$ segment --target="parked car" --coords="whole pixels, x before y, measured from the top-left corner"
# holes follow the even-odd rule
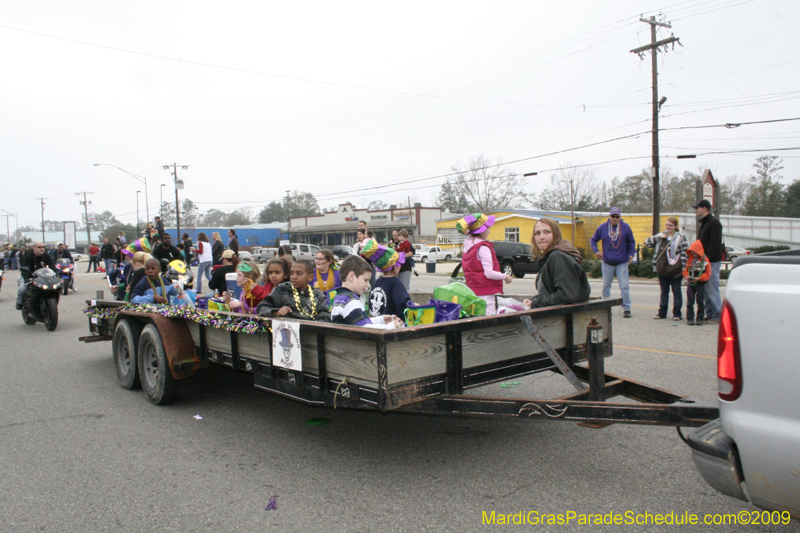
[[[731,261],[735,259],[740,256],[749,255],[751,254],[751,251],[738,246],[730,245],[726,245],[725,249],[725,253],[726,259]]]
[[[454,255],[454,250],[445,250],[438,246],[424,246],[424,245],[419,248],[415,249],[414,260],[423,263],[435,261],[450,261]]]
[[[82,254],[75,252],[70,252],[74,262],[76,262],[76,263],[82,259]]]
[[[238,257],[239,261],[253,261],[253,254],[249,251],[240,250],[238,254]]]
[[[538,273],[538,262],[532,260],[530,244],[508,241],[493,241],[494,250],[502,271],[506,274],[515,276],[517,278],[523,278],[526,273]]]
[[[291,243],[292,254],[293,260],[305,259],[314,262],[316,255],[320,249],[318,246],[306,244],[298,243]]]
[[[274,258],[277,257],[277,248],[273,247],[253,247],[252,250],[252,254],[255,259],[258,263],[265,263]]]
[[[332,247],[332,251],[336,258],[340,261],[353,254],[353,247],[346,245],[335,245]]]

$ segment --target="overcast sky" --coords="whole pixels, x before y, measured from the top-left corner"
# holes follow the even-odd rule
[[[377,199],[396,204],[409,198],[429,206],[449,169],[479,155],[506,162],[515,173],[541,172],[527,181],[530,194],[542,191],[552,170],[571,163],[596,164],[600,178],[633,175],[650,166],[651,74],[649,54],[644,61],[629,51],[650,42],[650,26],[638,20],[642,15],[673,23],[671,29],[659,29],[658,39],[678,36],[682,45],[659,56],[659,93],[669,99],[661,110],[661,142],[662,164],[677,172],[710,168],[717,178],[750,174],[754,159],[766,153],[784,158],[784,184],[799,178],[798,150],[777,151],[800,146],[800,120],[737,127],[684,128],[800,117],[800,33],[800,2],[764,0],[565,1],[247,2],[160,1],[112,2],[73,1],[0,2],[0,104],[3,116],[0,131],[1,209],[18,215],[19,225],[40,225],[40,197],[45,198],[45,219],[80,220],[83,209],[75,192],[90,191],[93,211],[111,210],[122,222],[136,223],[136,190],[141,190],[141,219],[145,218],[144,185],[104,162],[148,178],[150,218],[156,214],[162,182],[165,196],[175,197],[166,164],[186,165],[182,195],[198,203],[201,210],[251,208],[254,213],[292,188],[314,193],[323,209],[349,200],[360,206]],[[675,160],[677,154],[699,154],[696,160]]]

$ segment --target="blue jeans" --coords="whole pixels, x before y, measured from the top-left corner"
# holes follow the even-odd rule
[[[27,290],[27,284],[23,281],[23,277],[21,274],[18,279],[19,286],[18,289],[16,303],[20,305],[22,304],[26,290]]]
[[[659,275],[658,278],[661,291],[660,304],[658,316],[662,318],[666,318],[668,310],[669,294],[671,288],[673,295],[673,305],[672,316],[679,318],[683,317],[681,309],[683,304],[682,290],[681,289],[682,276],[678,276],[671,278],[667,278]]]
[[[200,294],[202,293],[202,284],[203,276],[205,275],[207,282],[211,280],[212,272],[212,267],[213,261],[207,261],[205,262],[199,263],[198,267],[197,282],[197,293]]]
[[[601,263],[603,284],[602,293],[602,298],[609,298],[611,286],[614,276],[616,275],[621,293],[623,304],[623,310],[630,311],[631,305],[629,283],[628,263],[624,263],[616,265],[610,265],[605,262]]]
[[[706,284],[704,301],[705,305],[705,319],[719,319],[721,314],[720,274],[721,262],[711,262],[711,275]]]
[[[114,260],[112,259],[104,259],[104,264],[106,272],[106,276],[108,276],[114,268],[113,263],[114,265]]]

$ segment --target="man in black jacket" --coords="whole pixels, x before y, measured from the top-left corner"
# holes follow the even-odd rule
[[[154,220],[155,222],[154,226],[157,232],[158,232],[159,238],[163,238],[165,231],[164,225],[160,217],[161,216],[156,216]]]
[[[115,252],[115,247],[109,242],[107,237],[103,237],[103,245],[101,246],[100,253],[102,259],[104,263],[104,267],[106,271],[106,278],[113,268],[113,260]]]
[[[161,240],[161,245],[154,247],[152,255],[156,259],[161,263],[162,273],[166,273],[168,268],[168,263],[176,259],[182,260],[184,259],[180,251],[176,247],[171,244],[171,235],[167,233],[164,233]],[[166,264],[162,259],[167,259]]]
[[[32,278],[35,271],[41,268],[48,267],[55,270],[55,263],[53,259],[50,255],[45,253],[45,244],[38,240],[24,256],[20,265],[23,282],[19,287],[17,294],[16,309],[21,311],[24,297],[28,287],[27,282]]]
[[[697,236],[703,246],[704,252],[711,265],[711,276],[705,286],[705,314],[704,323],[709,324],[718,324],[721,312],[721,299],[719,287],[719,276],[723,252],[723,228],[721,222],[710,213],[711,205],[709,201],[704,199],[694,205],[698,219],[698,225]]]

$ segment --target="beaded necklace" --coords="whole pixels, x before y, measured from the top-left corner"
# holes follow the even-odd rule
[[[292,287],[292,291],[295,303],[299,314],[301,315],[310,317],[312,320],[316,320],[317,316],[316,304],[315,300],[314,291],[312,287],[308,287],[309,294],[309,298],[311,305],[311,314],[305,312],[301,303],[299,296],[299,292],[293,284]]]
[[[314,286],[320,290],[320,291],[325,292],[332,290],[334,288],[335,280],[335,275],[333,270],[329,269],[327,273],[327,279],[323,280],[322,275],[317,269],[316,274],[316,281]]]
[[[161,296],[166,297],[166,291],[164,282],[162,277],[160,275],[158,279],[162,290],[162,292]],[[147,278],[148,282],[153,291],[154,295],[156,295],[157,294],[156,287],[153,282],[148,276]]]
[[[612,225],[609,221],[608,226],[608,233],[611,240],[611,244],[613,249],[618,249],[621,243],[622,242],[618,242],[621,234],[621,230],[620,229],[621,225],[621,221],[617,226],[615,231],[612,231]]]

